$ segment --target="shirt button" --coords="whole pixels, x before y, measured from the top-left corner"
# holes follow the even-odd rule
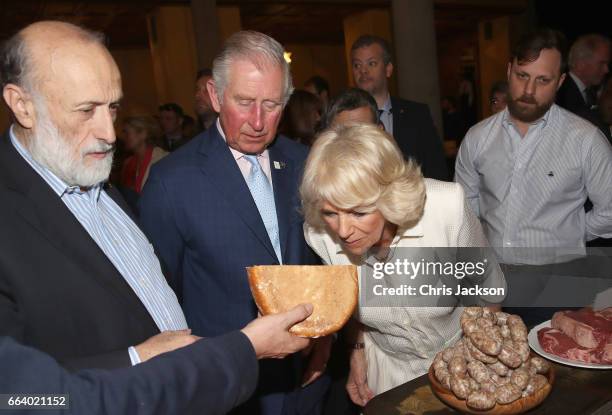
[[[510,242],[506,242],[505,244],[506,246],[510,246],[513,244]]]

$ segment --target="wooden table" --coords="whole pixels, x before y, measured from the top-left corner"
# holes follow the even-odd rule
[[[592,415],[612,415],[612,370],[581,369],[553,363],[556,373],[556,378],[551,393],[543,403],[527,413],[531,414]],[[438,399],[433,393],[429,385],[427,375],[422,376],[377,396],[367,404],[363,411],[364,415],[438,415],[456,412]]]

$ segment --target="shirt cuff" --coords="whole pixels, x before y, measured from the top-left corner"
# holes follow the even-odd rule
[[[140,357],[139,356],[135,348],[136,347],[130,346],[128,349],[128,351],[132,366],[134,366],[140,363],[141,363]]]

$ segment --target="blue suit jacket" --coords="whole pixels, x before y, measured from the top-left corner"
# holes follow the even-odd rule
[[[257,367],[254,350],[247,337],[238,331],[218,338],[201,340],[192,345],[157,357],[134,367],[115,370],[90,370],[70,374],[49,356],[37,350],[17,344],[12,338],[0,337],[0,365],[2,372],[0,379],[0,394],[69,394],[70,414],[131,414],[135,415],[172,414],[223,414],[246,399],[254,390],[257,378]],[[64,414],[68,411],[47,409],[43,411],[18,410],[14,413]]]
[[[194,334],[207,337],[219,335],[242,327],[258,315],[252,296],[245,268],[249,266],[278,264],[276,256],[262,220],[239,167],[217,128],[213,126],[173,153],[154,165],[140,199],[141,220],[145,231],[152,241],[160,257],[166,265],[171,284],[181,299],[188,323]],[[318,264],[317,257],[304,241],[298,188],[304,162],[307,155],[307,148],[280,135],[269,147],[272,176],[282,255],[284,264]],[[260,365],[260,395],[290,392],[300,378],[296,370],[298,358],[282,361],[267,361]],[[265,410],[261,413],[280,413]]]
[[[263,222],[245,181],[227,145],[214,126],[153,166],[140,200],[142,225],[168,269],[170,282],[180,296],[188,323],[194,334],[207,337],[219,335],[243,327],[257,315],[249,286],[245,268],[254,265],[265,265],[278,263]],[[316,256],[305,243],[302,226],[303,220],[299,211],[298,186],[307,152],[307,148],[281,136],[269,147],[270,159],[278,168],[271,167],[283,260],[285,264],[314,264]]]

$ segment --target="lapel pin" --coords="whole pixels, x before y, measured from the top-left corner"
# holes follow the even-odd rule
[[[274,164],[274,168],[279,170],[285,168],[286,166],[287,165],[283,162],[275,161],[272,163]]]

